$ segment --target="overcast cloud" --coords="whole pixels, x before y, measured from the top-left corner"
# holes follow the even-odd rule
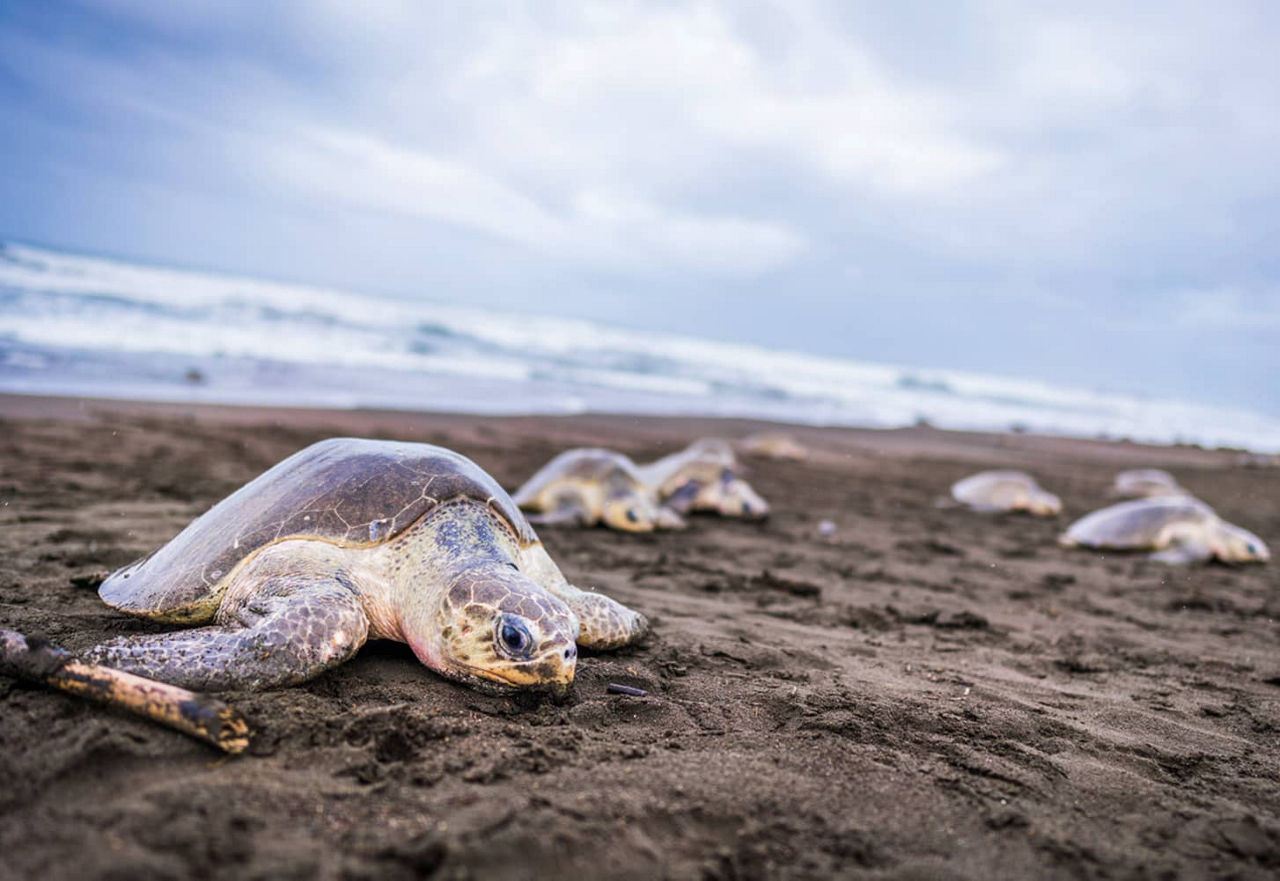
[[[169,263],[345,286],[365,291],[543,311],[903,364],[966,368],[1280,410],[1280,65],[1280,7],[1263,3],[1035,4],[1022,2],[441,4],[411,2],[183,3],[106,0],[85,4],[5,3],[0,17],[0,236]]]

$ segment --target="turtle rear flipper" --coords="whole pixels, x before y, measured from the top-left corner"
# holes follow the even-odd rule
[[[238,608],[227,613],[227,624],[166,633],[122,637],[100,645],[86,653],[86,660],[142,676],[196,690],[268,689],[304,682],[352,657],[367,639],[369,623],[358,596],[339,578],[311,582],[282,576],[262,585],[252,598],[254,607],[242,618]],[[241,625],[240,620],[253,620],[250,626]]]

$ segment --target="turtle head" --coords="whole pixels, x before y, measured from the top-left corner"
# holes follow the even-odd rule
[[[1231,563],[1267,562],[1270,558],[1269,549],[1259,537],[1244,529],[1224,522],[1220,527],[1219,539],[1215,544],[1215,555],[1224,562]]]
[[[574,679],[580,619],[559,599],[551,595],[510,563],[502,561],[487,562],[458,572],[440,598],[435,614],[422,615],[416,626],[407,626],[406,638],[421,661],[446,676],[489,691],[533,689],[565,694]]]
[[[678,511],[711,511],[726,517],[760,520],[767,518],[770,510],[768,503],[752,488],[750,484],[731,469],[723,468],[717,476],[691,479],[674,491],[667,500],[667,505]]]
[[[722,516],[735,517],[751,520],[762,520],[768,517],[770,509],[768,504],[746,480],[727,471],[722,478],[717,496],[717,509]]]
[[[1054,516],[1060,513],[1062,508],[1061,501],[1057,495],[1041,490],[1032,493],[1028,499],[1027,510],[1034,516]]]
[[[609,527],[619,531],[636,532],[652,532],[658,525],[660,517],[657,507],[640,493],[626,492],[612,495],[604,501],[602,512],[602,520]]]

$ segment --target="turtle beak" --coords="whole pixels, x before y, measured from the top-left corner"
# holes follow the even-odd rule
[[[554,703],[559,704],[567,701],[571,688],[571,682],[553,684],[547,688],[547,693]]]
[[[578,652],[575,642],[559,650],[550,652],[539,663],[545,677],[546,689],[556,700],[562,700],[567,696],[575,677]]]

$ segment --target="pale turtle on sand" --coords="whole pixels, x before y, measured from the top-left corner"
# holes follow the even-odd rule
[[[601,448],[570,449],[556,456],[514,493],[514,501],[524,511],[533,512],[528,519],[539,525],[607,526],[614,529],[631,532],[648,532],[658,529],[680,529],[686,524],[676,511],[660,506],[644,483],[634,462],[624,454]]]
[[[952,498],[974,510],[985,512],[1010,511],[1024,511],[1037,516],[1052,516],[1061,512],[1061,502],[1057,496],[1041,488],[1032,476],[1020,471],[1008,470],[989,470],[972,475],[953,484],[951,490]]]
[[[168,623],[203,625],[190,630],[120,637],[89,650],[85,660],[183,687],[206,690],[273,688],[302,682],[351,658],[369,637],[407,642],[422,664],[448,678],[490,690],[533,688],[564,692],[574,677],[578,645],[608,649],[631,643],[647,629],[644,617],[604,596],[570,586],[516,506],[495,480],[470,460],[444,448],[423,444],[341,438],[315,443],[273,467],[212,508],[157,551],[111,574],[98,589],[103,601],[122,612]]]
[[[1132,498],[1145,498],[1161,496],[1181,496],[1190,495],[1169,472],[1161,469],[1134,469],[1121,472],[1115,476],[1111,492],[1113,496]]]
[[[1271,558],[1268,548],[1257,536],[1244,529],[1224,521],[1207,504],[1187,496],[1162,496],[1121,502],[1094,512],[1074,522],[1058,540],[1063,547],[1087,547],[1108,550],[1129,551],[1152,550],[1151,559],[1168,563],[1203,562],[1214,558],[1227,563],[1265,562]]]
[[[1243,468],[1275,468],[1280,467],[1280,455],[1243,451],[1236,456],[1236,464]]]
[[[789,461],[802,461],[808,457],[810,451],[789,435],[778,432],[764,432],[746,437],[742,443],[743,450],[749,454],[766,458]]]
[[[641,478],[662,504],[680,513],[707,511],[730,517],[758,520],[766,518],[770,510],[769,505],[742,476],[732,446],[726,441],[714,437],[695,441],[683,450],[638,468]]]

